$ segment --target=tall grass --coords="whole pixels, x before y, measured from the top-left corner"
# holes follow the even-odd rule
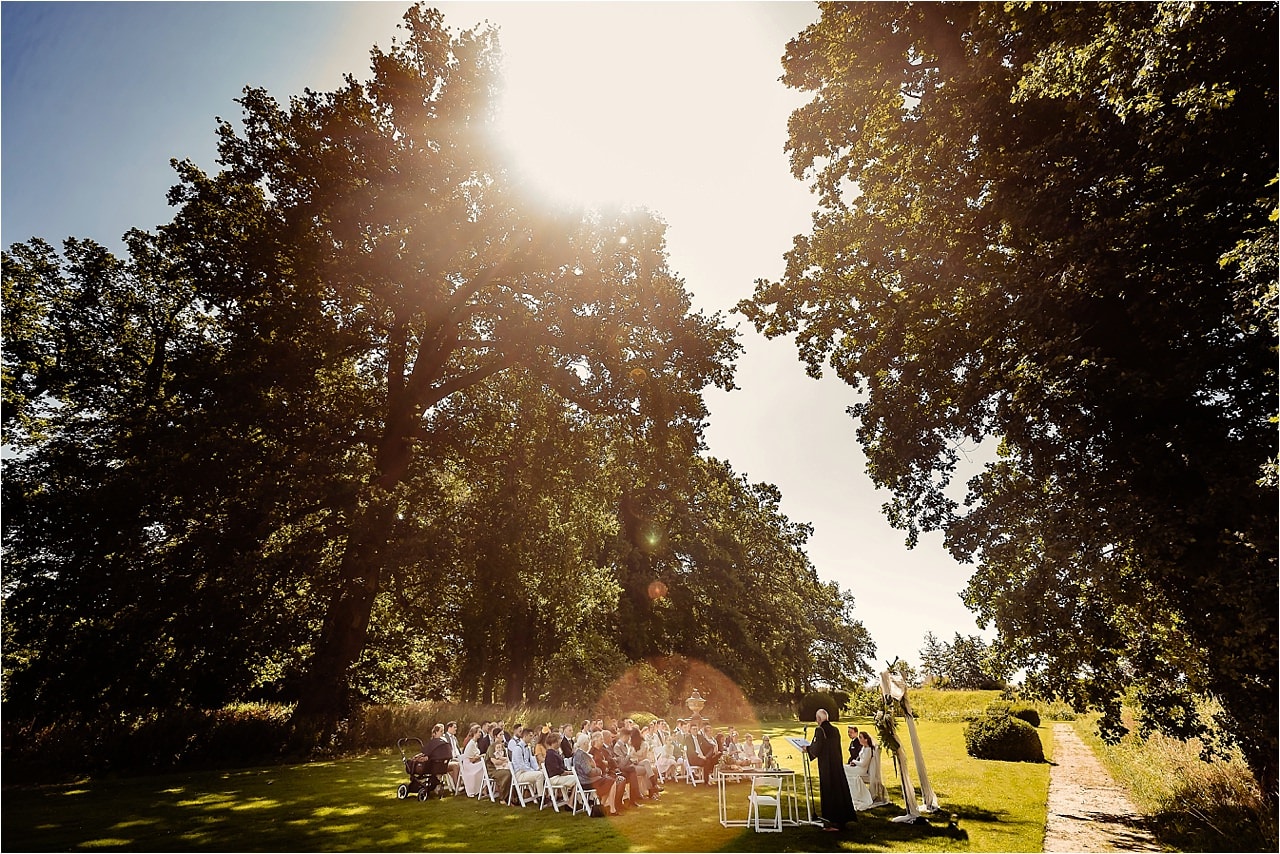
[[[1237,754],[1225,760],[1202,761],[1200,740],[1183,741],[1156,733],[1144,739],[1132,731],[1116,745],[1106,745],[1097,734],[1097,714],[1078,718],[1073,727],[1094,750],[1104,766],[1131,797],[1137,808],[1149,817],[1150,830],[1163,845],[1182,851],[1278,851],[1277,823],[1274,808],[1260,792],[1242,758]]]
[[[1076,716],[1067,704],[1060,702],[1050,702],[1021,699],[1010,699],[997,690],[955,690],[927,687],[909,691],[908,700],[917,719],[944,722],[964,722],[980,717],[993,707],[1004,709],[1032,708],[1036,710],[1044,721],[1056,721],[1073,720]]]

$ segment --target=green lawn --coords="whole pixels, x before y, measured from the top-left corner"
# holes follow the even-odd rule
[[[92,849],[262,851],[288,850],[449,851],[828,851],[1039,851],[1042,845],[1049,766],[974,760],[964,753],[963,723],[921,721],[919,729],[931,779],[945,813],[924,827],[889,822],[902,812],[900,791],[890,765],[884,771],[891,798],[899,804],[865,813],[854,828],[842,834],[824,834],[812,828],[789,829],[777,835],[719,826],[714,788],[671,783],[661,803],[629,811],[615,819],[593,819],[533,808],[519,809],[459,798],[425,802],[396,800],[394,791],[405,778],[397,752],[309,764],[87,782],[73,785],[5,788],[3,795],[3,850],[87,850]],[[797,725],[765,726],[784,765],[798,769],[799,761],[779,736],[800,734]],[[945,835],[946,813],[957,813],[967,839]],[[746,801],[746,784],[729,785],[730,802]],[[1051,756],[1051,729],[1039,731]]]

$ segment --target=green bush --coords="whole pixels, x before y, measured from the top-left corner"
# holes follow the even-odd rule
[[[839,708],[835,700],[830,694],[823,692],[811,692],[802,698],[797,709],[797,716],[800,721],[814,721],[817,709],[825,709],[828,713],[831,721],[835,722],[840,720]]]
[[[1043,747],[1037,732],[1028,722],[1007,714],[989,714],[976,719],[969,723],[965,731],[966,752],[976,758],[1009,761],[1044,762]]]
[[[641,727],[646,726],[658,717],[657,715],[646,711],[634,711],[625,716],[631,719],[634,723]]]
[[[857,686],[850,694],[847,706],[850,717],[870,717],[883,708],[883,697],[879,687]]]
[[[1015,709],[1011,712],[1012,716],[1025,721],[1033,727],[1039,728],[1041,724],[1041,719],[1040,715],[1036,709],[1028,707],[1021,707]]]

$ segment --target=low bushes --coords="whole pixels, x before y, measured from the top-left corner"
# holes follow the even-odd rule
[[[1043,747],[1036,729],[1026,721],[1008,714],[986,714],[970,722],[965,731],[966,749],[969,755],[982,759],[1028,762],[1044,762]]]
[[[1038,728],[1041,724],[1041,717],[1036,709],[1027,707],[1022,707],[1013,710],[1011,713],[1013,717],[1026,721],[1033,727]]]

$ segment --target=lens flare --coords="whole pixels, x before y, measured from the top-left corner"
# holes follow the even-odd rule
[[[665,598],[668,591],[667,585],[659,579],[656,579],[648,585],[648,594],[650,599],[656,601]]]

